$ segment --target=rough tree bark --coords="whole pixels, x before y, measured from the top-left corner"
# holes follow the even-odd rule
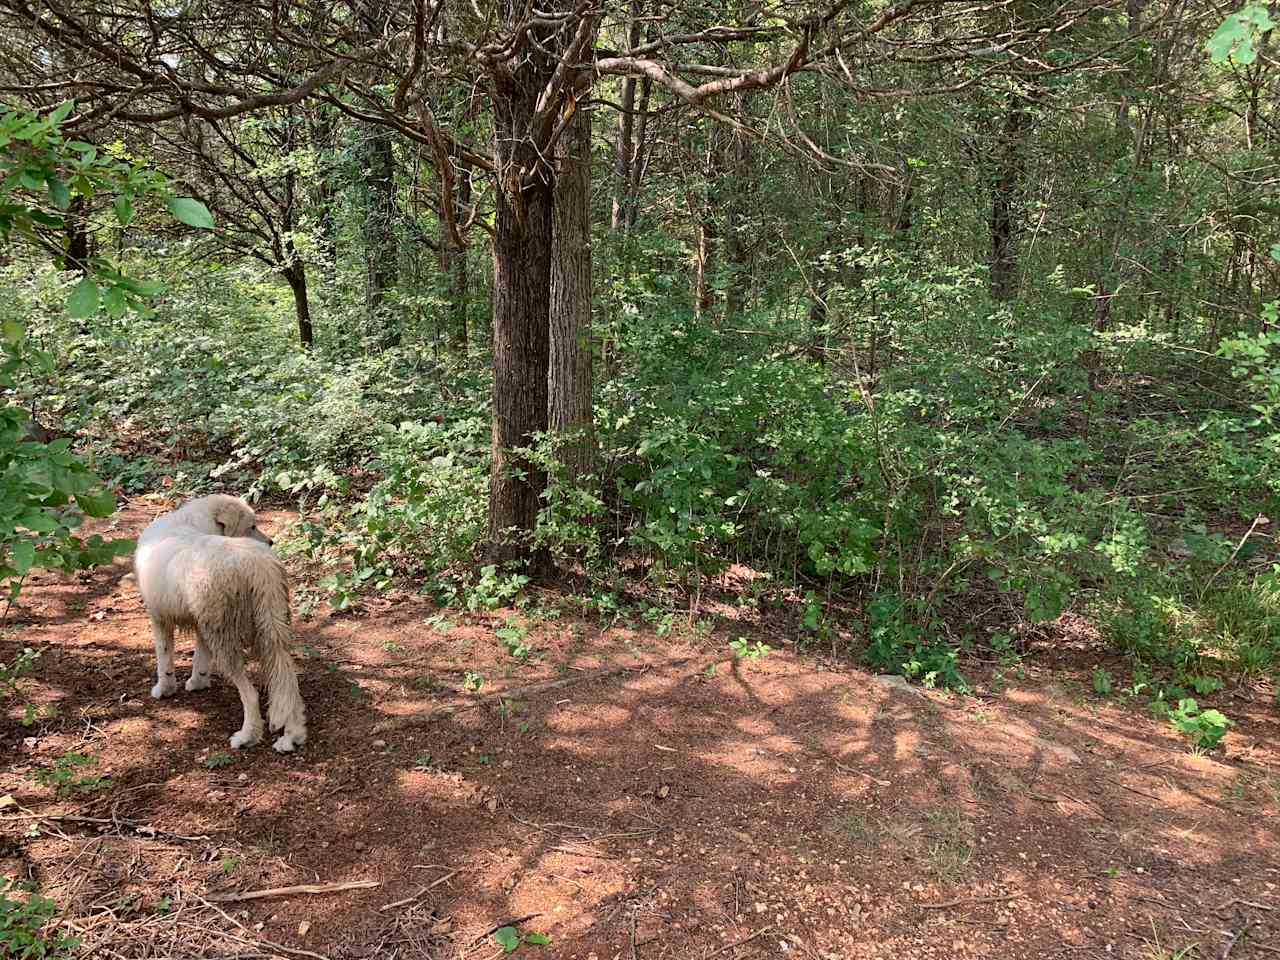
[[[294,299],[300,345],[309,350],[314,345],[314,335],[309,306],[305,267],[301,259],[296,257],[281,272],[289,285]]]
[[[393,234],[396,213],[394,190],[394,157],[390,134],[383,128],[369,127],[364,146],[366,178],[366,208],[363,226],[367,270],[366,291],[367,323],[382,347],[396,346],[400,341],[401,333],[399,325],[386,307],[387,292],[396,284],[398,259]]]
[[[591,113],[580,109],[556,149],[558,168],[554,200],[552,264],[550,282],[550,363],[548,379],[549,424],[552,432],[581,434],[559,450],[560,460],[574,484],[586,483],[595,473],[596,454],[592,425],[592,353],[590,341],[592,314],[592,279],[590,205]]]
[[[539,94],[552,72],[542,53],[532,48],[517,69],[497,68],[492,75],[492,102],[495,146],[496,214],[494,245],[492,466],[490,496],[489,553],[498,564],[525,561],[535,570],[545,566],[546,556],[531,555],[524,538],[534,529],[547,474],[515,450],[532,445],[535,435],[546,431],[548,422],[549,313],[554,175],[528,134]]]
[[[88,273],[87,263],[91,253],[86,200],[81,194],[72,199],[64,220],[67,234],[66,267],[84,276]]]
[[[1023,148],[1022,139],[1025,135],[1026,111],[1017,103],[1011,102],[1005,115],[1002,133],[996,145],[996,169],[993,184],[989,226],[991,246],[990,273],[989,279],[991,295],[996,300],[1009,301],[1015,296],[1017,287],[1016,257],[1014,247],[1016,194],[1021,181]]]

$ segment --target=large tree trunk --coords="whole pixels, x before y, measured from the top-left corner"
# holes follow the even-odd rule
[[[65,258],[66,268],[82,275],[87,275],[90,252],[90,236],[88,228],[87,203],[84,196],[78,195],[72,199],[64,220],[67,234],[67,246]]]
[[[294,298],[299,338],[299,343],[308,350],[313,346],[314,336],[308,298],[305,267],[303,261],[295,256],[288,266],[283,269],[282,273],[289,285]]]
[[[386,130],[370,127],[364,144],[366,181],[366,206],[363,226],[367,272],[366,287],[366,307],[369,329],[383,347],[397,346],[401,336],[400,326],[386,304],[387,293],[396,284],[398,259],[393,230],[395,220],[394,159],[391,138]]]
[[[592,353],[590,341],[592,314],[592,293],[590,201],[591,113],[580,110],[557,146],[558,171],[555,192],[550,300],[549,426],[552,432],[581,434],[560,450],[560,459],[574,483],[586,483],[595,473],[595,445],[592,430]]]
[[[553,174],[528,136],[537,97],[550,72],[539,54],[531,50],[519,74],[495,74],[492,100],[495,146],[496,218],[494,244],[492,465],[490,499],[490,555],[498,563],[526,560],[537,570],[545,558],[531,555],[525,539],[534,526],[547,475],[514,449],[533,445],[535,435],[546,431],[548,422],[549,308],[552,236]]]
[[[1014,248],[1014,209],[1021,178],[1024,128],[1026,111],[1016,103],[1010,103],[1005,119],[1002,135],[997,145],[996,171],[992,192],[992,201],[989,225],[991,248],[990,273],[990,289],[993,299],[1009,300],[1014,297],[1017,287],[1016,258]]]

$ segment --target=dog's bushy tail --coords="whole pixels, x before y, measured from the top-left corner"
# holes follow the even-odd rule
[[[305,739],[305,709],[300,693],[296,670],[289,648],[291,643],[290,612],[287,578],[283,565],[272,555],[268,564],[264,564],[252,585],[257,655],[264,672],[269,701],[268,710],[269,727],[272,731],[283,729],[299,744]]]

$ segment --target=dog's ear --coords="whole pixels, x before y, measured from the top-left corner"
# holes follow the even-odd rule
[[[241,506],[233,500],[228,500],[219,505],[213,513],[213,518],[219,529],[221,535],[228,537],[237,537],[243,535],[245,526],[245,512]]]

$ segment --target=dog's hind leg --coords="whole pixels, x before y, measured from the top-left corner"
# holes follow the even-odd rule
[[[174,661],[174,629],[172,625],[163,624],[153,617],[151,623],[157,658],[157,682],[151,691],[152,698],[159,699],[173,695],[177,688]]]
[[[207,689],[211,684],[210,676],[212,668],[210,653],[202,635],[197,632],[197,637],[192,666],[192,673],[185,685],[185,689],[190,692]]]
[[[230,738],[231,748],[238,749],[256,744],[261,740],[263,733],[263,724],[258,693],[249,678],[242,661],[237,668],[227,672],[227,677],[236,687],[240,695],[243,709],[243,724],[241,729]]]

